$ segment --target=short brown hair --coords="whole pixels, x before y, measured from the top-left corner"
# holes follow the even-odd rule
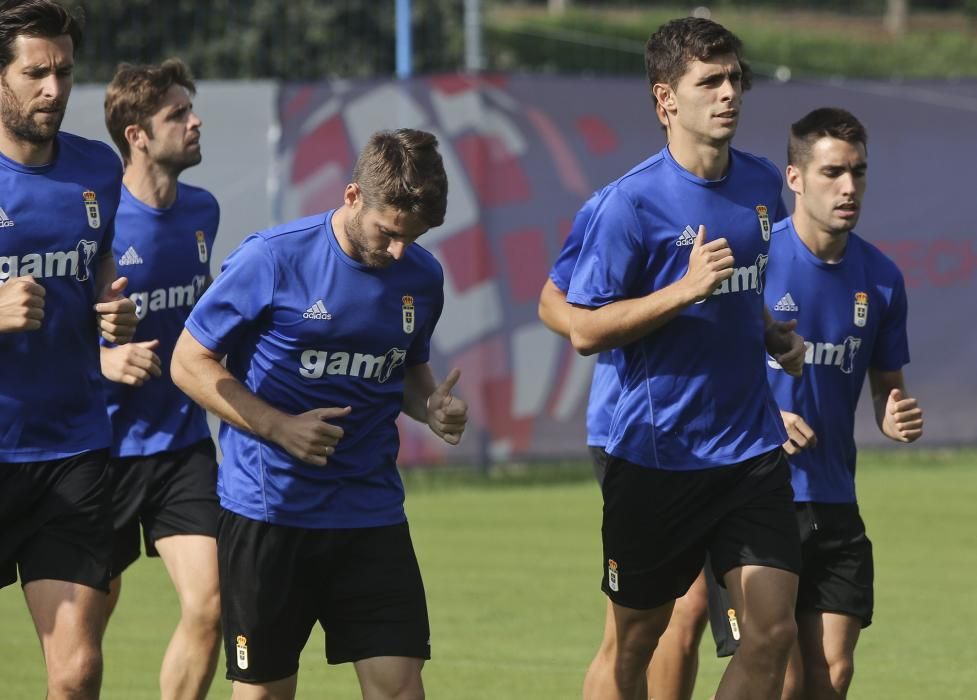
[[[13,51],[13,43],[18,36],[37,37],[52,39],[65,35],[71,36],[73,46],[73,50],[77,52],[82,40],[82,20],[71,13],[59,4],[50,0],[0,0],[0,71],[4,70],[14,58]]]
[[[360,154],[354,168],[352,179],[359,186],[365,206],[374,209],[392,208],[416,216],[430,228],[439,226],[443,223],[446,210],[448,183],[441,156],[437,149],[438,141],[432,133],[412,129],[375,132]]]
[[[742,72],[741,84],[744,90],[748,90],[752,82],[752,71],[742,57],[742,41],[734,34],[716,22],[702,18],[687,17],[673,20],[659,27],[649,38],[645,47],[645,57],[646,71],[650,86],[660,83],[672,86],[685,74],[690,63],[696,60],[707,60],[720,55],[731,53],[739,60]]]
[[[803,167],[809,161],[813,145],[822,138],[830,137],[855,145],[860,144],[867,148],[867,132],[863,124],[853,115],[845,109],[825,107],[813,110],[791,126],[788,144],[788,164],[797,167]]]
[[[183,86],[193,96],[196,91],[190,70],[180,59],[170,58],[158,65],[144,65],[120,64],[106,92],[104,107],[106,127],[127,164],[131,159],[130,148],[125,136],[125,129],[131,125],[138,125],[152,136],[150,119],[157,111],[168,90],[174,85]]]

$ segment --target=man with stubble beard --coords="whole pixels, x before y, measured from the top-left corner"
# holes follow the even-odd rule
[[[121,183],[119,160],[107,145],[59,131],[72,84],[73,56],[82,36],[79,21],[51,0],[10,0],[0,4],[0,221],[4,234],[0,246],[0,454],[0,586],[20,579],[47,665],[47,698],[97,698],[102,676],[101,644],[112,538],[107,463],[111,434],[99,366],[99,336],[118,345],[130,341],[136,325],[135,304],[121,295],[127,280],[117,279],[111,248]]]

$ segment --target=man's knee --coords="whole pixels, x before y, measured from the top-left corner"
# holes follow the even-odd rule
[[[422,682],[419,674],[407,674],[396,677],[386,676],[380,681],[372,684],[372,689],[364,693],[364,698],[371,700],[424,700],[425,695]]]
[[[102,678],[103,664],[101,651],[97,647],[87,648],[81,647],[61,657],[48,659],[48,679],[49,695],[56,697],[76,698],[83,699],[98,697]]]
[[[677,603],[668,624],[667,632],[684,651],[689,652],[697,650],[708,619],[708,608],[706,604],[699,605],[699,601],[683,601]]]
[[[750,625],[745,629],[740,647],[747,646],[753,653],[771,657],[782,657],[785,661],[797,637],[797,626],[795,620],[791,617],[773,620],[763,625]]]
[[[186,596],[182,604],[182,618],[193,627],[204,632],[214,632],[219,631],[220,623],[220,599],[219,590],[215,588],[211,590],[202,590]]]
[[[852,657],[841,657],[831,661],[828,665],[812,668],[805,678],[805,686],[810,696],[816,698],[824,698],[845,697],[851,684],[854,673],[854,663]]]

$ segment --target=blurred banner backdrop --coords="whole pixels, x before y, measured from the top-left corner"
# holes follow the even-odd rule
[[[445,224],[420,240],[445,266],[446,307],[434,339],[432,362],[439,377],[456,365],[463,371],[459,389],[471,406],[472,424],[461,447],[444,450],[423,426],[402,421],[402,465],[465,461],[484,465],[495,461],[584,456],[584,413],[593,359],[578,357],[566,341],[547,331],[535,316],[538,294],[579,206],[594,191],[662,147],[665,138],[654,117],[646,85],[641,79],[450,74],[405,81],[337,81],[325,83],[200,83],[195,104],[203,120],[204,164],[186,173],[188,181],[209,188],[221,203],[222,217],[215,259],[220,259],[249,233],[274,223],[332,208],[339,203],[357,153],[374,130],[401,127],[422,128],[438,134],[449,175],[449,207]],[[938,83],[806,82],[760,82],[746,96],[735,147],[767,156],[783,169],[788,125],[816,106],[848,108],[866,124],[869,134],[869,187],[857,232],[890,254],[905,274],[909,296],[912,363],[907,369],[907,384],[927,411],[924,445],[977,443],[977,365],[977,330],[973,312],[977,299],[977,244],[971,228],[976,212],[971,169],[977,146],[973,126],[977,111],[977,82]],[[106,138],[101,121],[102,87],[76,88],[64,128],[95,138]],[[886,444],[874,424],[865,389],[856,433],[862,446]]]

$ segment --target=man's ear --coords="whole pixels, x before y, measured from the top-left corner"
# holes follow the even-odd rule
[[[802,170],[794,165],[788,165],[786,171],[786,183],[789,189],[796,194],[803,194],[804,188]]]
[[[143,152],[147,149],[148,135],[143,128],[135,124],[130,124],[124,130],[123,135],[129,145],[131,152],[138,150]]]
[[[347,184],[344,193],[344,204],[348,207],[353,208],[357,207],[357,203],[362,202],[362,193],[358,184],[356,182]]]
[[[651,88],[652,95],[657,105],[661,107],[666,113],[671,113],[675,111],[675,97],[674,92],[670,86],[664,83],[655,83]]]

